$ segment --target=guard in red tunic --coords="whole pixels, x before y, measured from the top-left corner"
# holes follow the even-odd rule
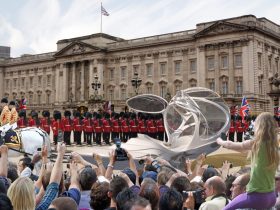
[[[61,112],[57,111],[54,111],[53,118],[54,116],[54,121],[53,121],[51,126],[53,133],[54,139],[53,137],[54,143],[56,146],[58,142],[62,142],[63,140],[63,134],[62,127],[63,127],[61,119]]]
[[[23,128],[27,127],[26,113],[25,110],[21,110],[19,113],[19,118],[17,124],[19,128]]]
[[[124,142],[128,142],[127,141],[129,137],[129,131],[130,133],[129,129],[128,114],[129,113],[124,113],[123,118],[121,121],[121,128],[123,136],[123,137],[122,141]]]
[[[92,121],[91,117],[92,119],[92,114],[88,112],[86,112],[85,115],[85,117],[82,122],[83,124],[84,137],[87,144],[88,145],[92,145],[92,136],[93,130]]]
[[[142,113],[139,113],[138,116],[138,121],[137,119],[138,123],[138,132],[142,134],[147,134],[146,124],[145,117]]]
[[[157,139],[163,141],[164,139],[164,134],[165,130],[163,121],[163,117],[162,114],[158,114],[157,116],[157,120],[155,122],[157,129]]]
[[[137,137],[138,129],[136,118],[136,114],[135,113],[131,113],[130,116],[129,124],[130,132],[130,138],[135,138]]]
[[[101,147],[101,141],[102,127],[102,123],[101,116],[98,112],[96,115],[96,119],[94,121],[94,131],[96,135],[96,141],[97,145],[100,145]]]
[[[229,129],[228,136],[229,140],[234,142],[235,132],[236,128],[235,130],[235,124],[233,118],[235,116],[232,116],[231,119],[230,128]]]
[[[110,134],[111,130],[110,119],[110,115],[109,113],[105,113],[104,116],[104,118],[102,122],[103,128],[103,139],[107,145],[110,145]]]
[[[237,135],[237,142],[242,142],[243,138],[243,134],[244,130],[243,125],[240,118],[239,119],[236,123],[236,127],[235,125],[236,129]]]
[[[42,114],[43,117],[40,120],[40,128],[45,131],[49,134],[50,134],[51,121],[50,120],[50,112],[48,111],[43,111]]]
[[[74,137],[74,141],[75,141],[77,145],[81,145],[81,139],[82,129],[83,131],[81,116],[80,112],[76,111],[78,112],[75,112],[75,116],[73,120],[73,125]]]
[[[29,114],[28,124],[28,127],[37,127],[35,119],[35,114],[33,113],[35,112]]]
[[[67,110],[64,113],[64,117],[62,119],[63,130],[64,136],[64,141],[66,144],[67,145],[71,145],[71,141],[70,139],[71,135],[72,127],[71,112]]]
[[[154,117],[153,115],[149,115],[147,122],[146,120],[147,128],[147,132],[150,137],[155,138],[156,138],[157,128],[155,126]]]
[[[120,132],[120,128],[119,115],[118,113],[113,113],[112,116],[111,120],[112,130],[112,134],[111,138],[113,142],[115,138],[119,138],[120,136],[119,137]]]

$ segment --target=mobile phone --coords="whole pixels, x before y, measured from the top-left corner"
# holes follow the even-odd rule
[[[141,159],[138,161],[139,165],[140,165],[144,164],[145,160],[143,159]]]
[[[37,148],[37,152],[40,156],[42,153],[42,148]]]

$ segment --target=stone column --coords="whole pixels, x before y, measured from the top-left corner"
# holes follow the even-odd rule
[[[55,98],[55,103],[58,103],[60,100],[60,84],[59,86],[60,82],[59,74],[60,70],[60,64],[57,64],[55,68],[55,76],[56,74],[55,79],[55,87],[56,91]]]
[[[197,86],[200,87],[204,87],[206,86],[205,82],[206,84],[205,77],[206,69],[205,54],[204,47],[201,47],[197,48]],[[217,78],[216,79],[217,81]],[[215,82],[216,84],[216,81]]]
[[[155,52],[152,54],[154,59],[153,68],[154,72],[153,70],[153,81],[157,81],[157,83],[160,77],[159,68],[159,64],[158,60],[159,56],[159,52]],[[155,92],[159,92],[158,87],[158,85],[155,85],[154,90]]]
[[[174,74],[173,67],[174,66],[172,57],[173,55],[173,50],[171,50],[166,52],[167,54],[168,59],[167,66],[167,71],[166,73],[168,82],[167,87],[168,89],[169,87],[169,90],[172,96],[174,95],[174,88],[172,86],[173,81],[171,80],[174,78]],[[153,92],[156,94],[160,95],[161,93],[160,94],[160,89],[158,89],[158,92]],[[159,88],[161,88],[160,86]]]
[[[215,48],[214,57],[214,68],[215,74],[214,72],[215,78],[215,87],[216,92],[220,92],[221,94],[220,85],[220,76],[221,76],[220,72],[220,68],[219,63],[220,59],[219,52],[217,48]],[[206,68],[206,71],[208,71],[207,67],[208,68],[205,64]]]
[[[80,77],[81,81],[81,95],[80,100],[83,101],[84,101],[84,97],[85,87],[84,89],[85,85],[85,61],[81,61],[81,79]]]
[[[76,101],[76,62],[72,62],[72,82],[71,80],[72,85],[71,83],[72,89],[72,94],[73,98],[72,101]]]
[[[104,61],[101,57],[100,59],[97,59],[97,72],[98,80],[101,84],[100,90],[99,88],[98,91],[98,95],[101,95],[103,98],[104,92],[103,86],[104,84],[104,80],[103,76],[104,68]]]
[[[188,79],[189,81],[188,75],[190,71],[190,67],[188,59],[188,48],[182,50],[183,55],[182,66],[182,74],[183,78],[182,89],[186,89],[188,86]]]
[[[4,79],[3,75],[4,69],[0,68],[0,97],[2,98],[4,95]]]
[[[63,66],[63,73],[62,88],[62,98],[64,102],[67,102],[68,100],[68,81],[67,77],[68,79],[67,63],[64,63]]]
[[[235,93],[235,89],[234,88],[235,85],[234,80],[235,82],[234,73],[234,60],[233,49],[233,45],[231,44],[229,45],[228,56],[228,62],[229,78],[229,92],[230,94],[234,94]]]
[[[94,70],[94,60],[90,60],[89,63],[89,85],[88,83],[89,87],[89,97],[92,95],[94,95],[94,91],[91,84],[93,83],[94,79],[93,68]]]

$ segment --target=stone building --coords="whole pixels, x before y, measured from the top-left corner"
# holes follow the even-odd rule
[[[265,18],[256,18],[253,14],[239,17],[197,24],[196,29],[127,40],[101,33],[75,38],[61,40],[57,41],[57,51],[43,54],[26,55],[16,58],[0,58],[0,95],[13,99],[25,97],[28,102],[28,109],[48,109],[52,110],[78,106],[95,107],[91,104],[99,97],[115,105],[115,110],[120,111],[125,105],[125,100],[136,94],[131,82],[136,72],[143,82],[137,92],[155,94],[167,98],[175,94],[179,90],[197,86],[209,88],[221,94],[229,105],[240,105],[243,94],[247,98],[254,114],[263,111],[272,111],[273,106],[278,105],[278,101],[270,98],[267,94],[271,88],[269,80],[279,69],[280,39],[280,26]],[[101,87],[93,89],[91,84],[96,82],[96,75]]]

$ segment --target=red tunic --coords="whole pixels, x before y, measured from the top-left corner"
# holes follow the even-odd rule
[[[69,118],[67,117],[63,117],[62,120],[62,126],[63,124],[62,130],[66,132],[71,132],[72,130],[72,126]]]
[[[53,133],[54,136],[58,136],[58,131],[59,131],[60,129],[61,131],[63,126],[62,121],[58,120],[57,121],[53,121],[51,126]]]
[[[47,132],[48,134],[50,131],[50,125],[48,123],[48,119],[46,118],[41,118],[40,121],[40,128]]]
[[[32,118],[31,117],[28,121],[28,126],[31,127],[37,127],[35,120]]]
[[[126,119],[123,119],[121,122],[121,129],[123,133],[128,133],[129,131],[129,127]]]
[[[156,133],[157,131],[156,127],[154,125],[154,121],[152,120],[147,120],[147,129],[148,133]]]
[[[101,124],[102,124],[100,119],[95,119],[93,125],[94,123],[94,132],[97,133],[101,133],[102,131],[102,129]]]
[[[146,133],[147,129],[146,131],[145,121],[143,119],[139,119],[138,122],[138,129],[140,133]]]
[[[158,130],[158,132],[164,132],[165,131],[163,123],[163,121],[164,120],[160,119],[156,121],[156,125]]]
[[[85,120],[84,118],[82,122],[83,124],[83,128],[84,132],[91,132],[89,133],[93,132],[93,129],[91,119],[89,119],[85,118]]]
[[[76,131],[80,131],[80,133],[83,129],[82,124],[81,126],[80,119],[78,118],[74,118],[73,121],[73,130]]]
[[[19,119],[17,123],[17,126],[20,128],[25,128],[26,126],[24,117],[23,117],[19,118]]]
[[[133,119],[132,118],[129,122],[130,132],[138,132],[138,128],[136,124],[136,121]]]
[[[111,127],[108,119],[103,119],[102,123],[103,125],[103,131],[104,133],[108,133],[111,132]]]
[[[111,119],[112,128],[112,132],[116,132],[116,133],[120,132],[119,120],[118,122],[118,120],[113,118],[114,119]]]

